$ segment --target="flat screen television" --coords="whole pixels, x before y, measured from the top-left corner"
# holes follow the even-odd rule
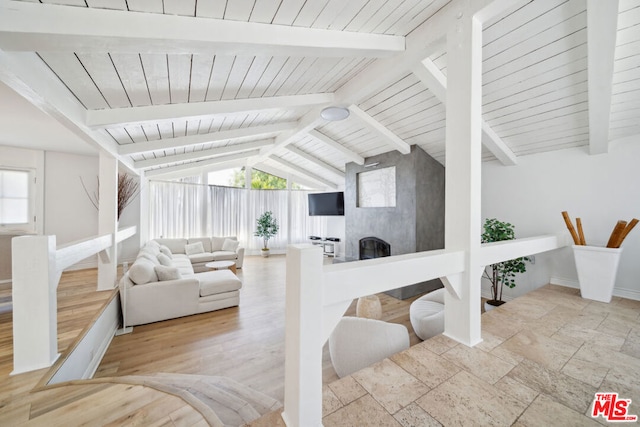
[[[332,192],[330,193],[320,193],[308,194],[309,210],[309,216],[344,216],[344,192]]]

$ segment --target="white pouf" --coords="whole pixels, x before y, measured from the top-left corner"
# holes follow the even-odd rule
[[[410,307],[410,320],[413,328],[417,336],[423,340],[427,339],[442,333],[444,330],[444,295],[445,289],[439,289],[427,294],[413,302]]]

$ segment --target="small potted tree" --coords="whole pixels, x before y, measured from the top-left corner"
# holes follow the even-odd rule
[[[514,259],[490,265],[483,271],[483,277],[487,278],[491,284],[491,299],[485,303],[485,311],[504,304],[502,297],[503,285],[513,289],[516,285],[515,280],[516,273],[522,273],[526,271],[525,261],[529,261],[529,257],[521,257]],[[509,223],[502,222],[494,218],[486,219],[483,227],[484,231],[481,237],[481,242],[484,243],[512,240],[515,238],[514,226]]]
[[[277,222],[271,211],[267,211],[262,214],[257,220],[257,228],[254,235],[263,239],[263,247],[261,253],[263,257],[268,257],[270,253],[268,246],[268,242],[270,238],[274,237],[277,233],[279,229]]]

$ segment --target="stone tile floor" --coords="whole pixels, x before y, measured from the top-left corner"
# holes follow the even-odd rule
[[[621,398],[633,400],[627,413],[640,416],[640,302],[616,297],[608,304],[582,299],[577,289],[547,285],[482,315],[482,343],[471,349],[441,335],[425,341],[370,367],[324,386],[323,426],[386,426],[403,427],[465,425],[492,426],[586,426],[609,425],[602,417],[590,417],[595,392],[617,392]],[[277,412],[251,423],[251,427],[284,426]]]

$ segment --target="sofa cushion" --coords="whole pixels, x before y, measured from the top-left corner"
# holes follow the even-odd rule
[[[174,257],[171,251],[167,246],[163,245],[161,245],[160,248],[160,252],[170,258]]]
[[[134,283],[138,285],[145,284],[151,282],[158,281],[158,278],[156,274],[154,269],[155,265],[149,260],[145,258],[138,258],[133,264],[128,271],[129,277]]]
[[[202,243],[203,247],[203,252],[211,252],[211,239],[207,237],[203,237],[205,238],[189,238],[188,240],[188,244],[198,243],[198,242]]]
[[[239,242],[237,240],[225,239],[221,249],[223,251],[231,251],[235,252],[239,246]]]
[[[178,268],[165,266],[163,265],[159,265],[154,268],[155,272],[157,276],[160,281],[176,280],[182,278]]]
[[[215,251],[217,252],[213,252],[213,257],[216,261],[227,260],[236,260],[237,258],[237,254],[236,252],[226,251]]]
[[[173,267],[174,267],[173,260],[166,255],[162,253],[160,253],[159,255],[158,253],[157,259],[160,263],[162,266]]]
[[[172,254],[184,254],[185,245],[188,244],[188,240],[179,238],[160,238],[154,240],[160,244],[160,245],[164,245],[169,248]]]
[[[242,282],[229,270],[218,270],[216,271],[197,273],[196,276],[200,283],[200,296],[204,296],[237,290],[242,287]]]
[[[202,242],[195,242],[197,243],[193,243],[185,245],[185,249],[184,250],[185,254],[189,256],[197,254],[204,253],[204,248]]]
[[[180,272],[183,277],[191,276],[195,273],[191,262],[187,256],[183,254],[175,254],[172,260],[174,267],[178,268]]]
[[[229,236],[225,237],[212,237],[211,240],[211,252],[221,251],[225,240],[228,239],[232,240],[236,240],[238,239],[234,236]]]
[[[190,258],[191,263],[195,263],[212,262],[214,259],[213,254],[209,252],[205,252],[203,253],[199,253],[191,255],[189,255],[189,260]]]
[[[160,265],[160,261],[158,260],[157,256],[152,254],[147,251],[142,252],[142,250],[138,255],[137,259],[144,259],[148,260],[154,264],[152,265]]]

